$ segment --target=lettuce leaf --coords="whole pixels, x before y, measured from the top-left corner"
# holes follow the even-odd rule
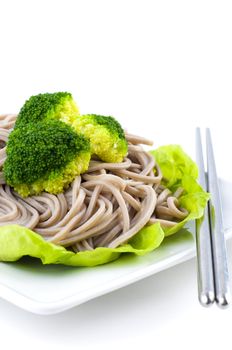
[[[179,199],[180,206],[184,207],[189,213],[187,217],[173,227],[169,228],[163,228],[166,237],[177,232],[189,221],[203,217],[204,209],[210,197],[210,194],[205,192],[197,182],[198,174],[198,169],[196,164],[183,150],[179,145],[168,145],[166,146],[162,146],[157,149],[150,152],[153,155],[160,167],[163,175],[162,183],[173,192],[179,187],[183,187],[184,191],[183,195]]]
[[[143,255],[155,249],[160,245],[164,238],[164,233],[160,226],[160,225],[155,224],[153,225],[144,227],[136,236],[131,239],[129,243],[114,249],[101,247],[95,249],[91,251],[86,251],[75,253],[66,249],[63,247],[45,241],[40,235],[24,227],[17,225],[8,225],[0,227],[0,261],[15,261],[26,255],[41,259],[43,264],[62,264],[74,266],[94,266],[106,263],[117,259],[121,253],[133,253],[137,255]]]
[[[180,200],[180,204],[189,211],[189,215],[182,221],[173,227],[166,229],[162,229],[159,223],[145,227],[141,230],[126,244],[114,249],[101,247],[90,251],[86,251],[75,253],[57,245],[45,241],[41,236],[26,228],[18,225],[8,225],[0,227],[0,261],[16,261],[26,255],[40,259],[43,264],[61,264],[75,266],[94,266],[106,263],[117,259],[121,254],[128,253],[132,253],[138,255],[143,255],[157,248],[162,242],[164,237],[175,233],[181,229],[189,220],[200,218],[203,214],[204,208],[209,198],[209,194],[203,191],[197,182],[197,166],[182,149],[180,146],[174,145],[167,145],[150,152],[155,158],[160,167],[164,177],[163,183],[173,191],[179,186],[183,187],[185,191]]]
[[[165,179],[165,185],[169,188],[178,187],[178,183],[181,182],[182,178],[185,176],[192,178],[197,181],[198,175],[198,169],[196,164],[183,150],[181,146],[177,145],[166,145],[160,147],[157,149],[149,152],[155,157],[157,162],[161,169],[163,176]]]

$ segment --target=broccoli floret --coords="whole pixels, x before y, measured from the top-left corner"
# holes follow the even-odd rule
[[[18,115],[16,122],[15,127],[24,126],[29,123],[33,123],[45,120],[58,119],[68,124],[72,124],[74,120],[79,113],[78,107],[73,99],[71,94],[67,92],[59,92],[55,93],[48,93],[35,95],[30,97],[25,103],[21,109]]]
[[[96,154],[100,159],[106,162],[121,162],[127,153],[128,149],[127,143],[124,132],[121,126],[113,117],[109,116],[104,116],[92,114],[87,115],[82,115],[75,118],[73,124],[72,124],[76,131],[83,134],[90,140],[91,150],[92,154]]]
[[[74,127],[75,130],[85,135],[90,140],[91,146],[91,152],[96,155],[105,162],[121,162],[127,153],[127,142],[122,127],[113,117],[107,116],[102,116],[93,114],[80,116],[79,111],[70,93],[66,92],[59,92],[55,93],[48,93],[31,96],[22,107],[16,120],[15,129],[26,126],[29,123],[37,123],[41,121],[55,120],[59,120]]]
[[[73,180],[78,175],[84,172],[88,169],[91,154],[89,141],[83,135],[79,134],[70,126],[58,120],[50,120],[26,125],[26,126],[14,129],[10,134],[6,149],[7,157],[3,168],[4,176],[6,183],[13,187],[19,194],[25,197],[29,195],[38,194],[44,190],[50,193],[56,194],[62,192]]]

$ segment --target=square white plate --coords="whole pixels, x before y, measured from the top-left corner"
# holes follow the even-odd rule
[[[125,255],[113,262],[105,265],[91,268],[81,268],[56,265],[44,266],[35,259],[25,258],[18,262],[14,263],[0,263],[0,296],[12,303],[22,308],[37,314],[52,314],[60,312],[127,285],[187,260],[195,256],[195,245],[194,236],[189,232],[194,232],[194,226],[184,229],[177,234],[167,238],[158,249],[142,257],[138,257],[133,255]],[[232,183],[225,181],[221,181],[222,199],[223,205],[224,221],[227,239],[232,235],[232,218],[230,211],[232,207]]]

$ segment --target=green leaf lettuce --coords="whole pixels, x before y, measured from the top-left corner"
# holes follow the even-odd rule
[[[180,146],[173,145],[163,146],[150,152],[155,158],[160,167],[164,177],[164,184],[172,190],[180,186],[184,188],[184,193],[180,199],[180,205],[188,210],[189,214],[185,219],[173,227],[168,229],[162,229],[159,223],[144,227],[126,244],[114,249],[101,247],[90,251],[86,251],[75,253],[57,245],[45,241],[41,236],[26,228],[18,225],[8,225],[0,227],[0,261],[15,261],[26,255],[41,259],[43,264],[62,264],[74,266],[94,266],[106,263],[114,260],[124,253],[133,253],[137,255],[143,255],[157,248],[162,242],[165,236],[175,233],[189,221],[199,218],[203,215],[204,208],[210,195],[203,191],[197,182],[197,166],[183,151]]]
[[[179,199],[180,206],[188,210],[189,213],[187,217],[173,227],[163,229],[166,237],[177,232],[189,221],[202,217],[204,212],[204,209],[209,199],[210,195],[203,190],[197,181],[198,175],[198,169],[195,163],[183,150],[179,145],[167,145],[150,152],[155,158],[162,171],[163,177],[162,183],[173,192],[179,187],[183,187],[184,191],[183,195]]]

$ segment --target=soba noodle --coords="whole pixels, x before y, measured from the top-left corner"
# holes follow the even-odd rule
[[[97,247],[109,247],[114,248],[125,243],[147,224],[159,222],[163,227],[171,227],[187,216],[188,212],[184,209],[179,207],[178,198],[182,193],[181,187],[173,195],[170,190],[161,185],[162,175],[159,167],[152,156],[142,148],[141,144],[149,145],[153,143],[144,138],[128,134],[126,136],[128,143],[128,154],[122,163],[105,163],[97,159],[91,160],[88,171],[84,174],[77,177],[65,192],[57,195],[50,194],[45,192],[39,195],[23,198],[5,183],[2,169],[6,156],[6,142],[15,122],[17,115],[0,115],[0,226],[11,224],[18,224],[29,228],[41,235],[44,239],[76,251],[91,250]]]

